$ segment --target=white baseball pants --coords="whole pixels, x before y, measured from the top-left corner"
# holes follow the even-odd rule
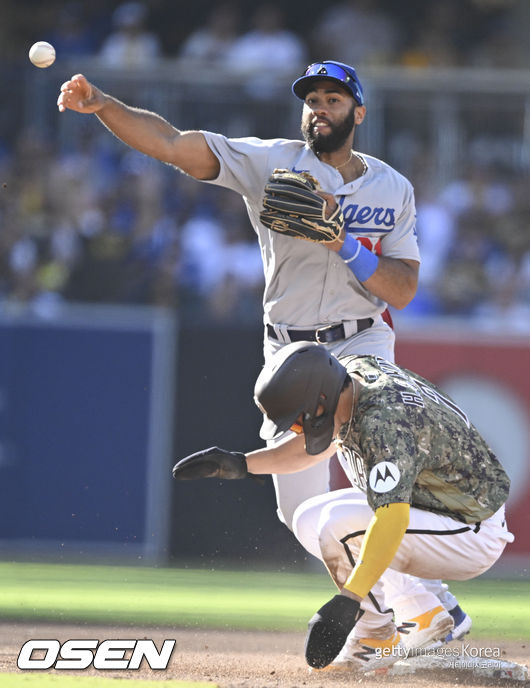
[[[515,537],[507,530],[503,507],[488,519],[477,525],[460,522],[451,518],[412,507],[410,511],[410,522],[398,551],[385,575],[389,574],[411,580],[406,574],[426,579],[468,580],[480,575],[490,568],[501,555],[507,542],[512,542]],[[295,511],[293,526],[296,537],[306,549],[323,561],[338,588],[342,588],[357,561],[363,538],[373,513],[364,496],[352,489],[343,489],[307,500]],[[383,579],[379,579],[361,605],[364,613],[356,628],[356,634],[361,636],[389,622],[393,616],[383,590]],[[432,605],[420,608],[420,612],[432,609]],[[417,614],[411,613],[403,618],[412,618]]]

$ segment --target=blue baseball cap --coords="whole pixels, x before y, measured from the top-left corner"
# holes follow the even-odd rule
[[[364,105],[364,98],[362,86],[353,67],[340,62],[332,61],[324,61],[311,64],[307,68],[304,74],[293,83],[292,88],[293,93],[300,99],[304,100],[313,83],[316,81],[324,79],[330,79],[338,83],[351,93],[358,105]]]

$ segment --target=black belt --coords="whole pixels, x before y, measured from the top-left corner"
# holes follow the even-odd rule
[[[285,331],[287,336],[291,342],[304,341],[315,341],[319,343],[328,343],[341,340],[346,338],[344,326],[341,322],[340,324],[327,326],[313,330],[300,330],[288,329]],[[357,320],[357,333],[362,331],[371,327],[374,321],[371,317]],[[274,328],[271,324],[266,324],[268,337],[278,340],[279,338]]]

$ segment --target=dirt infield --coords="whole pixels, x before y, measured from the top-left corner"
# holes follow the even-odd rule
[[[350,685],[361,685],[365,688],[379,688],[384,684],[397,688],[415,686],[428,686],[432,688],[466,685],[481,686],[525,686],[523,682],[516,682],[474,678],[469,672],[453,670],[438,672],[431,671],[403,677],[380,676],[372,678],[326,672],[310,673],[303,659],[303,633],[289,633],[191,630],[164,628],[55,625],[26,623],[0,623],[0,672],[17,672],[16,660],[21,647],[28,639],[85,639],[152,638],[158,645],[165,639],[176,639],[176,647],[167,671],[155,671],[147,667],[137,672],[102,671],[106,677],[192,680],[209,681],[223,688],[325,688]],[[529,665],[530,643],[511,641],[483,641],[469,641],[469,647],[493,648],[503,659]],[[96,672],[92,670],[81,672],[85,676]]]

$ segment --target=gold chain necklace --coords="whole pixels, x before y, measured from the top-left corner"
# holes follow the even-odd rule
[[[362,170],[360,176],[364,176],[368,169],[367,165],[363,157],[362,157],[351,149],[350,154],[347,160],[341,164],[337,166],[333,165],[336,170],[338,170],[347,165],[351,161],[354,155],[361,163],[362,165]]]
[[[354,154],[353,150],[350,150],[350,154],[348,159],[343,163],[337,166],[334,165],[335,169],[338,170],[348,164],[352,159]]]
[[[338,166],[332,165],[336,170],[339,170],[350,162],[354,156],[359,160],[362,165],[362,170],[359,176],[360,177],[364,176],[368,170],[368,167],[363,157],[362,157],[351,149],[350,154],[347,160],[339,165]],[[318,153],[317,156],[320,160],[320,156]]]

